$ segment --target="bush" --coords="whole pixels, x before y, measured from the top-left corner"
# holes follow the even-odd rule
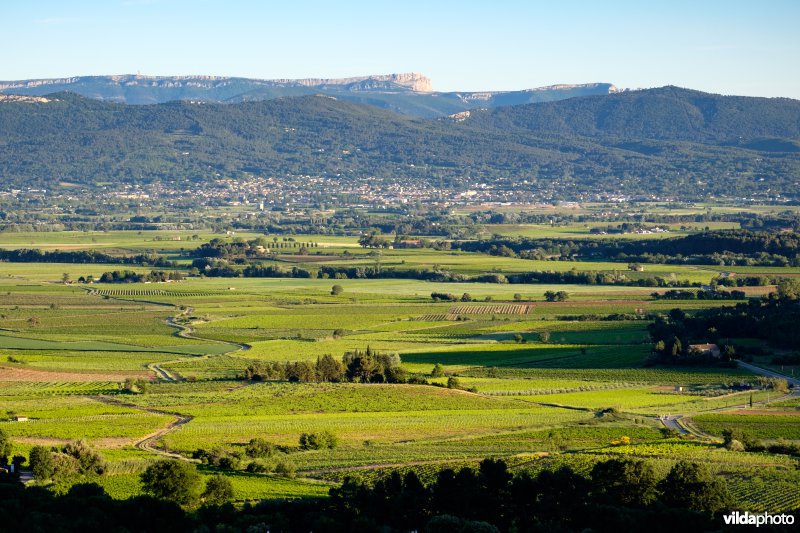
[[[443,366],[439,363],[436,363],[433,368],[431,372],[431,377],[436,378],[442,377],[445,375]]]
[[[228,448],[220,446],[216,446],[209,451],[204,449],[197,449],[192,455],[193,458],[201,460],[204,463],[219,468],[227,470],[234,470],[240,468],[241,458],[241,454],[237,451],[232,451]]]
[[[215,475],[208,480],[204,491],[201,497],[204,503],[211,505],[221,505],[233,499],[234,495],[233,487],[231,481],[226,477],[219,475]]]
[[[329,431],[324,431],[317,433],[302,433],[299,439],[299,443],[301,450],[335,449],[338,445],[338,439],[334,434]]]
[[[447,388],[454,389],[461,389],[462,387],[461,381],[456,377],[452,376],[450,376],[447,381]]]
[[[337,284],[338,285],[333,285],[332,289],[331,290],[331,295],[338,295],[342,294],[344,290],[342,286]]]
[[[76,459],[78,463],[80,473],[85,474],[103,474],[106,468],[106,462],[102,455],[97,451],[93,449],[84,441],[76,441],[65,445],[61,452]]]
[[[80,462],[74,457],[65,453],[57,452],[52,454],[53,465],[54,469],[52,477],[53,480],[62,480],[80,473]]]
[[[275,467],[274,472],[278,475],[282,477],[290,478],[294,478],[296,474],[296,468],[294,464],[290,461],[286,460],[282,460],[277,463]]]
[[[743,443],[742,442],[738,440],[733,439],[731,440],[725,444],[725,448],[731,451],[745,451],[745,447]]]
[[[246,471],[250,473],[266,473],[271,471],[270,465],[262,460],[258,459],[250,462],[246,467]]]
[[[450,515],[439,515],[433,517],[428,523],[425,529],[426,533],[449,533],[454,532],[485,533],[499,533],[500,530],[495,526],[484,521],[474,521]]]
[[[265,458],[270,457],[276,452],[276,446],[272,443],[262,438],[252,438],[245,448],[245,453],[248,457],[255,458]]]

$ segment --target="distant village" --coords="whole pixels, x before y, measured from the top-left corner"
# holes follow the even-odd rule
[[[557,180],[542,182],[499,178],[490,183],[475,181],[467,177],[438,185],[422,180],[406,178],[357,178],[343,175],[327,176],[297,175],[299,176],[265,177],[253,176],[233,178],[218,177],[208,181],[166,180],[140,184],[100,185],[99,189],[106,203],[119,203],[129,206],[176,205],[189,202],[198,206],[245,206],[262,211],[330,207],[385,209],[401,206],[425,205],[445,208],[463,206],[483,206],[490,207],[541,204],[578,208],[584,202],[622,203],[627,202],[684,202],[682,198],[661,197],[656,195],[630,195],[622,191],[570,194],[563,192],[569,189]],[[87,197],[97,195],[99,190],[71,184],[63,184],[57,189],[0,189],[0,201],[24,204],[33,201],[45,202],[54,207],[66,204],[79,205],[85,203]],[[736,200],[746,202],[752,199],[741,198]]]

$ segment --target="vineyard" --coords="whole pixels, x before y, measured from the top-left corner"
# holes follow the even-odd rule
[[[218,293],[207,291],[178,291],[158,289],[103,289],[96,289],[87,289],[88,294],[96,296],[121,297],[122,296],[150,296],[185,297],[200,297],[211,296]]]
[[[528,304],[507,304],[505,305],[463,305],[451,307],[448,313],[450,315],[470,315],[474,314],[481,315],[529,315],[535,306]]]
[[[764,406],[760,403],[778,398],[749,371],[719,365],[645,366],[652,347],[647,328],[652,320],[635,309],[666,316],[677,303],[650,299],[651,287],[435,282],[407,279],[235,278],[191,277],[179,284],[83,285],[62,280],[110,270],[110,265],[0,265],[0,340],[0,426],[11,438],[14,453],[26,454],[34,445],[57,446],[83,438],[109,461],[106,473],[93,479],[118,499],[142,494],[139,474],[165,450],[189,460],[198,450],[214,450],[238,458],[229,469],[203,463],[202,475],[222,474],[232,482],[237,503],[264,498],[319,497],[348,477],[371,483],[394,472],[414,471],[427,483],[443,468],[475,468],[484,457],[504,458],[513,472],[539,472],[567,466],[586,476],[597,461],[624,456],[648,461],[662,477],[679,458],[701,463],[726,480],[737,500],[748,509],[781,510],[800,504],[798,458],[778,454],[729,451],[719,445],[722,430],[735,429],[762,440],[800,442],[797,396]],[[248,366],[290,362],[307,370],[328,354],[339,363],[347,353],[367,349],[399,360],[404,383],[349,383],[347,372],[337,383],[315,382],[319,374],[280,381],[245,381]],[[461,272],[480,272],[489,265],[510,269],[626,269],[627,264],[529,260],[426,249],[382,250],[381,263],[407,269],[437,264]],[[326,264],[373,266],[376,258],[349,236],[328,237],[325,256],[282,255],[279,260],[317,269]],[[267,439],[277,451],[263,462],[272,469],[280,461],[298,472],[295,479],[246,470],[253,460],[243,452],[253,438]],[[186,272],[192,259],[177,253],[181,241],[157,240],[146,232],[147,241],[138,242],[127,234],[114,236],[131,249],[150,250],[161,242]],[[703,437],[675,437],[658,418],[663,414],[679,415]],[[646,272],[673,273],[710,281],[711,271],[682,265],[649,265]],[[306,449],[300,445],[301,434],[333,433],[337,443],[334,448]],[[431,292],[472,295],[472,302],[432,302]],[[692,300],[681,306],[687,313],[726,302]],[[568,291],[567,302],[544,302],[545,291]],[[87,237],[76,233],[69,242],[82,243]],[[111,236],[98,234],[98,240],[111,246]],[[742,345],[765,348],[756,341],[745,340]],[[742,412],[751,397],[756,407]],[[59,491],[82,479],[65,481]]]

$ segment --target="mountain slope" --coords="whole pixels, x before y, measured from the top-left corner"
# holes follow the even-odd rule
[[[643,139],[721,143],[737,141],[741,138],[750,139],[766,137],[800,139],[800,101],[783,98],[760,98],[716,95],[674,87],[665,87],[643,91],[631,91],[600,97],[588,97],[544,104],[504,108],[473,114],[469,119],[472,124],[499,129],[511,129],[565,135],[638,138]]]
[[[53,188],[60,180],[84,184],[165,181],[211,182],[215,179],[251,175],[281,178],[305,175],[335,177],[342,180],[373,178],[423,183],[456,190],[482,182],[517,190],[564,197],[598,194],[654,194],[687,198],[703,198],[710,194],[752,197],[798,196],[800,185],[800,153],[795,118],[800,102],[715,96],[666,88],[621,95],[581,98],[477,112],[461,123],[449,119],[425,120],[326,96],[307,96],[230,104],[176,102],[154,105],[134,106],[97,101],[64,92],[43,99],[0,99],[0,182],[7,188],[26,186]],[[675,116],[677,108],[685,110],[687,118]]]
[[[93,99],[132,104],[151,104],[179,100],[192,100],[223,103],[235,103],[314,94],[323,94],[380,107],[404,114],[423,117],[437,117],[480,107],[492,107],[551,101],[578,96],[605,94],[616,91],[614,85],[598,83],[575,85],[559,85],[519,91],[493,92],[434,92],[430,80],[420,73],[378,75],[339,79],[268,80],[206,76],[174,76],[162,77],[131,75],[74,77],[57,79],[25,80],[0,82],[0,93],[40,96],[57,92],[70,91]]]

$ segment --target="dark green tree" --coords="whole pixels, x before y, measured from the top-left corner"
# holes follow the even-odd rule
[[[715,513],[729,507],[731,503],[731,497],[725,485],[719,479],[714,479],[704,465],[679,460],[673,467],[665,478],[659,483],[658,487],[662,494],[660,500],[671,507],[685,508],[700,512]]]
[[[0,464],[8,464],[8,458],[12,452],[12,445],[8,433],[0,427]]]
[[[320,381],[327,382],[339,382],[344,380],[345,376],[345,368],[343,363],[337,360],[329,354],[325,354],[318,358],[316,364],[316,372]]]
[[[191,463],[169,459],[159,461],[150,465],[141,475],[141,481],[145,492],[155,497],[174,501],[182,505],[189,505],[195,502],[200,495],[202,488],[202,482],[195,466]]]
[[[34,478],[38,481],[44,481],[52,478],[55,473],[55,465],[52,453],[50,449],[44,446],[35,446],[30,450],[29,457],[29,465],[32,471]]]
[[[202,501],[208,505],[221,505],[234,499],[234,492],[232,482],[228,478],[221,475],[214,475],[206,483],[205,489],[201,496]]]
[[[657,500],[657,478],[651,466],[643,461],[624,459],[614,459],[608,461],[597,463],[591,471],[591,477],[594,487],[594,495],[600,502],[626,506],[645,506]]]

